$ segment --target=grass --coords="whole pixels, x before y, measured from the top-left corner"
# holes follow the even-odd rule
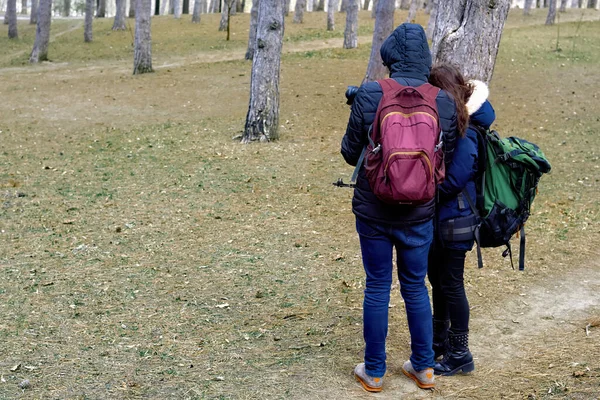
[[[11,101],[1,102],[0,188],[0,308],[1,368],[0,398],[358,398],[364,396],[347,375],[362,354],[361,307],[364,279],[350,206],[351,191],[331,187],[331,182],[352,173],[338,153],[349,112],[343,94],[347,85],[361,82],[371,48],[366,44],[353,51],[311,48],[326,36],[322,15],[307,15],[305,26],[286,25],[287,45],[302,50],[282,57],[280,142],[243,146],[231,139],[240,133],[248,106],[250,64],[238,59],[221,62],[197,62],[208,55],[245,51],[245,16],[236,17],[234,41],[223,44],[223,34],[216,31],[217,19],[204,18],[199,26],[165,17],[153,19],[156,63],[180,63],[144,76],[131,77],[129,32],[110,33],[109,20],[97,22],[93,52],[80,41],[81,29],[57,37],[49,50],[54,64],[19,67],[27,57],[11,55],[29,49],[26,33],[0,60],[0,94]],[[598,331],[592,327],[588,338],[582,335],[583,314],[574,312],[566,325],[558,322],[542,332],[528,332],[527,325],[510,322],[513,300],[562,280],[594,262],[598,240],[598,163],[597,66],[600,56],[598,22],[561,24],[561,52],[555,52],[556,27],[530,26],[513,12],[503,39],[491,89],[498,120],[496,127],[504,136],[517,135],[540,144],[552,163],[553,173],[543,178],[528,229],[527,269],[523,275],[513,272],[497,250],[484,252],[485,270],[477,270],[471,254],[466,279],[474,323],[473,340],[480,356],[476,375],[440,381],[438,393],[422,394],[398,375],[398,364],[407,357],[409,338],[397,293],[390,318],[390,371],[385,390],[411,398],[442,396],[475,399],[545,397],[589,398],[597,393],[598,375],[595,359]],[[505,333],[487,338],[477,332],[489,325]],[[510,351],[511,358],[498,370],[497,354]],[[26,377],[33,385],[23,393],[16,385]],[[71,21],[54,25],[68,32]]]

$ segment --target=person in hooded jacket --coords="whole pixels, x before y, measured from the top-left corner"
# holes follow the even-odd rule
[[[364,362],[357,365],[353,373],[365,390],[373,392],[381,391],[386,370],[386,350],[385,345],[388,327],[388,310],[393,267],[393,249],[397,254],[397,266],[401,294],[405,302],[407,318],[411,339],[411,357],[403,364],[402,372],[415,381],[419,387],[427,389],[434,387],[434,353],[432,349],[432,315],[425,279],[427,271],[427,257],[433,237],[433,219],[435,211],[435,200],[419,206],[405,205],[392,205],[381,202],[372,192],[363,167],[359,170],[352,202],[352,210],[356,217],[356,227],[359,237],[363,263],[366,274],[366,286],[363,305],[363,332],[365,343]],[[424,30],[420,25],[405,23],[396,28],[384,42],[380,51],[382,59],[390,72],[390,77],[402,85],[417,87],[428,82],[431,66],[431,56]],[[358,90],[352,106],[346,132],[342,140],[341,153],[348,164],[356,166],[364,147],[368,144],[368,133],[382,96],[381,86],[376,82],[370,82],[362,85]],[[446,161],[451,159],[457,132],[455,102],[446,92],[440,91],[436,99],[440,125],[444,133],[444,150]]]
[[[464,286],[464,271],[466,252],[471,250],[474,244],[474,228],[479,222],[472,210],[471,204],[476,205],[476,185],[478,158],[478,135],[476,126],[485,130],[489,129],[495,118],[495,112],[488,100],[489,90],[485,83],[473,80],[467,82],[456,67],[446,64],[433,67],[430,77],[430,83],[451,93],[456,102],[460,136],[456,143],[453,159],[447,168],[445,181],[437,187],[439,200],[436,216],[436,235],[430,251],[428,276],[432,287],[433,309],[433,348],[436,358],[443,357],[434,367],[435,374],[447,376],[462,372],[470,372],[474,370],[473,358],[468,346],[469,320],[469,306]]]

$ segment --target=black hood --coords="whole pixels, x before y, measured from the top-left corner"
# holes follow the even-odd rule
[[[388,38],[384,42],[381,47],[380,53],[384,63],[390,70],[390,76],[395,77],[412,78],[427,81],[429,77],[432,62],[431,55],[424,29],[419,24],[404,23],[396,28]]]

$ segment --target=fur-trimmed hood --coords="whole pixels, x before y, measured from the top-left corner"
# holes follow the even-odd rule
[[[488,86],[483,82],[476,80],[472,80],[468,82],[473,86],[474,90],[466,105],[471,121],[484,128],[487,129],[491,126],[495,119],[495,112],[492,106],[488,100],[489,92]]]
[[[484,82],[477,80],[470,80],[468,83],[474,88],[473,92],[466,105],[469,115],[474,114],[484,103],[487,99],[489,95],[489,90],[488,86]]]

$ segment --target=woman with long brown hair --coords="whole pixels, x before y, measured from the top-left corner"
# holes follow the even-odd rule
[[[433,348],[436,359],[443,357],[434,367],[434,374],[450,376],[462,371],[466,373],[474,370],[473,358],[468,347],[469,319],[469,306],[464,286],[464,271],[466,252],[471,250],[474,244],[474,229],[478,222],[469,205],[470,199],[476,199],[476,189],[478,141],[477,126],[483,129],[489,129],[495,118],[495,112],[487,99],[489,92],[487,85],[479,81],[467,81],[456,67],[448,64],[433,66],[428,82],[451,94],[456,104],[460,137],[457,141],[452,161],[447,168],[445,181],[438,186],[439,200],[436,211],[436,231],[429,255],[428,277],[432,287],[433,309]]]

